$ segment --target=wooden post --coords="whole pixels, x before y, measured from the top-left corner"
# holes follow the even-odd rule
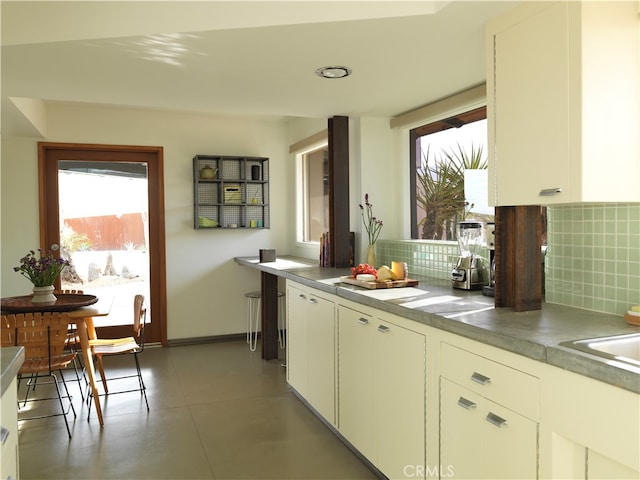
[[[263,271],[261,274],[261,291],[262,295],[261,302],[261,326],[262,348],[262,358],[266,360],[270,360],[278,358],[278,302],[277,298],[278,284],[278,276]]]
[[[348,117],[337,116],[329,119],[328,124],[329,172],[329,253],[330,267],[350,267],[350,231],[349,208],[349,134]]]
[[[517,312],[541,309],[542,297],[542,276],[541,253],[542,218],[540,206],[507,206],[495,208],[495,303],[495,307],[511,307]]]

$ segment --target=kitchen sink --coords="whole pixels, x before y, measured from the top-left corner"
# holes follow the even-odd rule
[[[562,346],[571,348],[608,359],[624,362],[635,365],[640,366],[640,333],[627,334],[586,339],[561,343]]]

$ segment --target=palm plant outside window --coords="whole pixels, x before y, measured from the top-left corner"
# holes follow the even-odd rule
[[[484,222],[493,221],[493,209],[487,206],[487,173],[488,161],[486,151],[486,109],[482,109],[414,129],[412,136],[413,145],[412,164],[414,173],[411,186],[411,192],[414,204],[412,211],[412,238],[431,240],[456,240],[456,223],[471,218]]]

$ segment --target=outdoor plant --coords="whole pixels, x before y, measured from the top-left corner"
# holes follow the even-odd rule
[[[367,192],[364,198],[365,202],[364,207],[361,203],[359,206],[364,226],[367,232],[369,245],[374,245],[380,233],[383,226],[383,222],[374,216],[372,210],[373,205],[369,201],[369,196]]]
[[[442,150],[440,156],[432,155],[429,146],[423,155],[421,168],[417,170],[417,183],[416,200],[419,207],[425,212],[425,216],[420,223],[422,230],[422,238],[436,240],[455,240],[455,226],[457,222],[465,219],[469,205],[464,196],[464,169],[486,169],[488,165],[481,145],[477,149],[472,143],[470,151],[465,150],[458,142],[456,149]]]
[[[38,255],[32,249],[27,255],[20,259],[20,266],[14,267],[14,271],[19,273],[29,279],[34,287],[43,287],[52,285],[65,267],[69,265],[68,260],[54,256],[52,250],[57,250],[59,246],[53,245],[51,250],[43,255],[42,249],[38,249]]]

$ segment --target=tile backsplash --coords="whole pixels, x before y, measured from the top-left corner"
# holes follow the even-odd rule
[[[545,301],[596,311],[621,315],[627,311],[630,305],[640,305],[640,203],[625,203],[621,204],[586,204],[548,207],[548,245],[545,264]],[[459,251],[457,243],[410,240],[404,241],[378,240],[376,252],[379,264],[390,264],[393,259],[407,262],[410,273],[444,279],[449,279]]]
[[[443,279],[450,279],[452,270],[459,255],[459,248],[457,242],[445,241],[433,241],[413,240],[401,241],[379,240],[376,245],[376,254],[379,265],[385,264],[390,265],[393,260],[406,262],[410,273],[414,274]],[[481,255],[488,259],[488,255],[485,248]]]
[[[640,204],[623,203],[619,204],[585,204],[548,208],[548,247],[546,259],[546,301],[590,310],[623,315],[631,305],[640,305]]]

